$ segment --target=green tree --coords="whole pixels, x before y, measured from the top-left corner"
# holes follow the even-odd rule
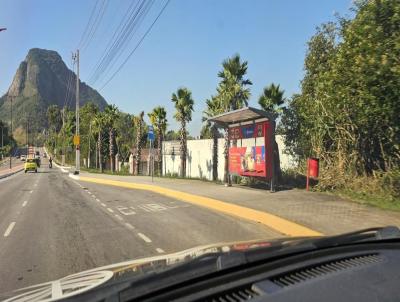
[[[280,89],[280,84],[276,85],[272,82],[271,84],[265,87],[264,87],[262,95],[260,95],[258,102],[262,109],[266,111],[268,111],[274,114],[275,118],[276,118],[281,114],[283,110],[282,106],[285,102],[285,98],[283,96],[285,91]]]
[[[236,110],[248,105],[248,101],[251,95],[248,86],[253,85],[250,80],[245,78],[247,72],[248,64],[247,60],[242,62],[240,57],[238,54],[223,61],[222,65],[223,69],[217,74],[221,80],[217,89],[217,97],[224,113],[232,110]],[[228,129],[225,129],[224,140],[224,157],[225,161],[224,168],[224,179],[225,183],[230,184],[229,171],[229,134]]]
[[[114,105],[107,105],[104,111],[104,123],[109,135],[109,156],[110,168],[113,173],[115,170],[115,122],[118,116],[118,108]]]
[[[134,175],[138,175],[141,173],[140,169],[142,145],[143,145],[144,122],[143,117],[144,119],[144,111],[141,111],[139,115],[134,117],[133,121],[135,130],[136,130],[136,142],[135,146],[136,148],[136,152],[135,156],[136,158]]]
[[[159,160],[158,161],[158,170],[161,176],[162,174],[162,144],[164,136],[166,131],[167,125],[167,120],[166,116],[167,114],[165,108],[160,106],[158,106],[154,108],[152,112],[148,114],[150,121],[154,128],[156,132],[157,136],[157,144]]]
[[[100,172],[103,173],[104,149],[103,146],[103,140],[105,129],[106,124],[104,112],[100,112],[94,116],[93,121],[93,132],[97,137],[97,144],[96,149],[97,147],[96,158],[96,167],[99,166]]]
[[[190,90],[184,87],[185,88],[179,88],[176,93],[173,93],[171,99],[175,106],[176,112],[174,117],[177,121],[181,123],[180,134],[180,152],[181,168],[180,172],[182,178],[186,176],[186,169],[187,147],[187,137],[186,124],[191,121],[193,109],[194,102],[192,98],[192,94]]]
[[[95,144],[90,143],[94,140],[94,133],[93,129],[94,123],[93,117],[94,117],[98,114],[99,110],[98,106],[92,102],[88,102],[80,108],[80,130],[81,142],[80,146],[81,154],[87,154],[87,164],[90,168],[91,158],[91,153],[95,148]]]
[[[308,49],[305,61],[305,75],[303,80],[301,93],[290,101],[288,109],[282,119],[286,135],[286,145],[296,146],[291,150],[298,153],[301,157],[316,156],[322,160],[320,185],[326,187],[344,186],[357,175],[373,175],[375,171],[387,171],[398,169],[400,161],[400,101],[400,66],[399,62],[400,50],[398,46],[400,42],[400,1],[372,0],[370,1],[358,1],[354,9],[355,15],[353,19],[340,19],[337,24],[326,24],[319,28],[308,44]]]
[[[132,122],[133,116],[129,114],[121,112],[118,112],[118,117],[115,122],[116,138],[116,142],[118,153],[122,162],[127,162],[131,151],[131,148],[134,144],[135,133],[132,126]]]

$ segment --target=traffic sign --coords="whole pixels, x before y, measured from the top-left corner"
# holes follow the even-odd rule
[[[148,129],[148,140],[153,141],[154,141],[154,131],[153,126],[149,126]]]
[[[74,135],[73,140],[74,145],[80,145],[80,136],[78,135]]]

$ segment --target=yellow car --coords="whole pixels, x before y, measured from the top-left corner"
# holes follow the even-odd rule
[[[30,158],[28,158],[25,163],[24,165],[24,169],[25,173],[28,171],[35,171],[36,174],[37,172],[37,167],[38,167],[36,159]]]

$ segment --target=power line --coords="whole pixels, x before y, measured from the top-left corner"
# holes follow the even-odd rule
[[[100,24],[106,10],[108,3],[108,1],[107,0],[103,0],[103,1],[96,17],[91,27],[89,32],[88,37],[85,44],[82,44],[81,49],[84,50],[85,50],[92,40]]]
[[[166,8],[168,5],[170,1],[171,0],[167,0],[165,4],[153,22],[144,34],[135,47],[129,54],[126,58],[122,63],[112,75],[99,90],[102,90],[104,87],[108,85],[108,84],[122,68],[127,62],[134,53],[138,48],[149,33]]]
[[[121,30],[120,30],[122,23],[120,25],[114,33],[114,34],[110,41],[109,46],[105,51],[100,61],[97,65],[89,80],[92,85],[100,76],[110,65],[117,55],[119,56],[129,42],[139,26],[144,17],[148,12],[154,1],[154,0],[149,1],[143,0],[141,2],[139,1],[135,7],[130,6],[128,11],[129,13],[129,17],[124,16],[123,21],[125,20]],[[119,33],[116,35],[117,31]],[[117,37],[114,39],[115,35]]]
[[[138,25],[132,31],[131,35],[127,38],[125,44],[126,42],[127,46],[132,39],[134,35],[139,28],[145,17],[148,13],[150,9],[154,2],[154,0],[152,0],[150,4],[144,8],[137,20]],[[113,59],[110,62],[106,69],[103,70],[102,73],[105,76],[111,71],[114,66],[118,61],[118,60],[124,52],[125,49],[122,49],[115,54]]]
[[[87,32],[91,23],[95,12],[98,4],[100,0],[97,0],[94,7],[92,9],[90,17],[87,23],[84,31],[79,42],[77,47],[76,47],[78,50],[84,41],[84,38],[86,38]]]

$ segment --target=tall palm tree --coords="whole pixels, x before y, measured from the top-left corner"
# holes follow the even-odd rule
[[[271,84],[265,87],[262,94],[259,98],[258,102],[259,104],[264,110],[272,112],[276,118],[282,111],[282,109],[280,106],[284,104],[285,100],[283,96],[285,91],[280,89],[280,84],[276,85],[272,82]]]
[[[259,98],[258,103],[263,109],[272,113],[275,119],[282,113],[283,108],[281,107],[285,101],[284,94],[284,90],[280,90],[280,84],[276,85],[272,82],[270,85],[265,87],[262,94]],[[279,182],[281,178],[280,159],[279,153],[279,149],[278,144],[274,140],[273,150],[274,170],[274,174]]]
[[[205,128],[210,131],[213,139],[213,149],[212,162],[213,166],[212,175],[214,181],[218,179],[218,126],[214,123],[209,121],[209,119],[219,114],[223,113],[222,107],[218,98],[212,95],[211,99],[206,99],[206,110],[203,111],[203,117],[202,119],[205,124]]]
[[[223,61],[222,65],[223,69],[218,74],[221,80],[217,89],[218,97],[220,100],[223,111],[226,112],[238,109],[248,105],[248,100],[250,97],[250,90],[248,86],[253,84],[250,80],[245,78],[248,66],[247,60],[242,62],[240,56],[237,54]],[[224,168],[224,182],[230,186],[229,169],[229,134],[228,129],[225,129],[224,140],[224,157],[225,161]]]
[[[109,152],[110,168],[113,173],[115,170],[115,121],[118,116],[118,108],[114,105],[107,105],[104,111],[104,115],[105,125],[108,130],[109,134]]]
[[[180,173],[182,178],[186,176],[186,169],[187,147],[187,142],[186,123],[191,121],[193,109],[194,102],[192,98],[192,94],[190,90],[184,87],[178,89],[176,93],[173,93],[171,99],[175,106],[176,112],[174,117],[177,121],[181,123],[180,136],[180,151],[181,169]]]
[[[103,112],[99,112],[93,119],[93,131],[97,137],[97,155],[96,155],[100,170],[101,173],[103,173],[103,164],[102,143],[102,138],[103,140],[102,134],[105,124],[104,114]]]
[[[166,116],[167,114],[165,108],[160,106],[158,106],[154,108],[152,112],[148,114],[151,123],[155,129],[155,130],[157,134],[157,144],[159,160],[158,161],[158,170],[160,175],[162,175],[162,144],[166,129],[167,125],[167,120]]]
[[[143,126],[144,122],[143,119],[144,115],[144,111],[143,111],[138,115],[140,116],[135,116],[133,120],[135,128],[136,128],[136,161],[134,174],[139,176],[140,170],[140,164],[141,156],[142,142]]]

